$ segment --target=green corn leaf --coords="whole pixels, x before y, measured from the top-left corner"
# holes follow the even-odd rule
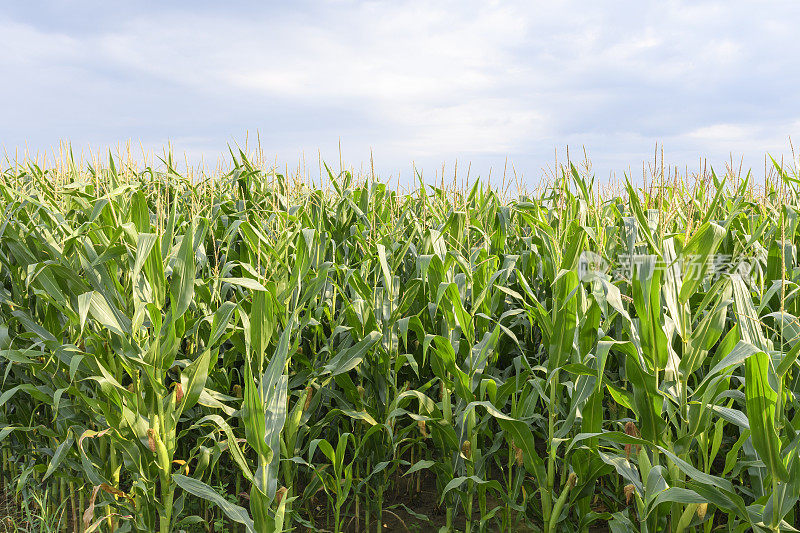
[[[363,339],[354,345],[341,351],[324,366],[324,373],[328,373],[334,376],[347,372],[355,368],[360,364],[367,353],[373,347],[380,341],[381,337],[380,332],[372,331]]]
[[[679,296],[680,303],[686,303],[703,281],[709,267],[709,260],[717,251],[722,240],[726,233],[726,229],[712,222],[705,222],[694,234],[683,249],[682,255],[690,259],[690,270],[686,272]]]
[[[237,307],[235,303],[227,301],[220,306],[214,314],[211,331],[207,346],[210,347],[214,346],[223,335],[230,322],[232,316]]]
[[[781,481],[786,481],[788,477],[788,472],[780,454],[781,445],[780,440],[775,428],[775,421],[777,394],[769,385],[770,359],[766,353],[760,351],[747,358],[745,362],[745,391],[747,416],[752,436],[753,446],[772,476]]]
[[[211,361],[211,351],[207,349],[202,352],[181,374],[181,384],[183,389],[184,395],[177,412],[178,416],[186,410],[192,408],[198,401],[207,381],[208,375],[209,365]]]
[[[661,443],[664,435],[665,423],[661,415],[663,403],[663,397],[656,385],[656,377],[641,367],[637,359],[629,356],[626,360],[626,370],[628,378],[633,386],[633,407],[640,425],[640,431],[643,438],[652,442]]]
[[[249,278],[228,277],[224,277],[220,279],[223,282],[242,287],[254,291],[267,291],[267,288],[256,280]]]
[[[181,245],[175,258],[175,262],[170,281],[170,297],[172,309],[172,318],[175,320],[182,316],[188,308],[193,298],[194,293],[195,273],[195,252],[193,242],[194,232],[192,227],[188,227],[186,233],[181,241]]]
[[[462,486],[465,482],[470,481],[480,486],[485,486],[499,492],[502,492],[502,487],[497,480],[485,480],[476,476],[461,476],[451,480],[443,489],[440,499],[440,504],[444,502],[444,499],[449,492]]]
[[[74,441],[74,438],[71,430],[69,430],[66,439],[58,445],[47,468],[42,478],[42,481],[46,480],[54,472],[55,472],[66,456]]]
[[[253,522],[246,510],[243,508],[230,502],[205,483],[199,480],[178,474],[174,474],[172,478],[179,487],[193,495],[213,503],[221,509],[229,519],[244,526],[248,533],[256,533]]]
[[[553,315],[553,332],[550,338],[548,368],[552,370],[561,367],[568,359],[572,352],[574,333],[577,326],[577,317],[578,301],[576,294],[579,283],[577,271],[562,271],[555,287]]]
[[[670,502],[684,504],[696,504],[707,503],[707,499],[702,496],[693,490],[677,487],[671,487],[659,492],[648,504],[648,511],[646,516],[649,516],[661,503]]]

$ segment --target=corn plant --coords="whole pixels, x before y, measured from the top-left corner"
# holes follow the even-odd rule
[[[231,151],[229,169],[210,175],[181,175],[170,153],[150,167],[109,155],[108,161],[77,162],[70,152],[54,168],[23,160],[0,170],[0,459],[4,493],[21,506],[25,495],[38,495],[29,517],[60,531],[210,531],[213,527],[262,533],[300,529],[369,532],[418,527],[454,531],[590,531],[603,525],[616,532],[795,531],[800,517],[800,262],[800,181],[795,170],[777,165],[761,183],[751,175],[703,173],[697,180],[657,170],[645,180],[605,187],[587,168],[567,164],[537,190],[510,197],[487,182],[430,184],[415,174],[416,189],[405,194],[374,178],[324,166],[317,184],[273,170],[243,151]]]

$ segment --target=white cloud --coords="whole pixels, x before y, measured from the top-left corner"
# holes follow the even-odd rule
[[[595,166],[600,174],[648,159],[656,142],[674,146],[676,156],[694,161],[701,156],[725,158],[732,149],[760,159],[765,151],[785,150],[787,135],[799,133],[800,97],[796,96],[797,76],[789,50],[800,7],[791,2],[770,3],[769,10],[748,2],[552,2],[541,5],[519,2],[368,2],[340,1],[295,8],[234,5],[231,9],[198,5],[183,9],[155,4],[145,12],[123,14],[90,28],[54,23],[45,28],[37,17],[19,15],[0,22],[0,31],[11,45],[0,54],[0,66],[20,83],[0,88],[0,97],[42,114],[37,128],[7,123],[0,126],[0,138],[7,142],[53,143],[52,135],[79,137],[102,144],[140,135],[149,146],[170,138],[182,138],[192,153],[223,151],[225,142],[259,128],[267,148],[282,154],[299,154],[301,150],[330,149],[339,137],[363,159],[371,146],[390,167],[411,162],[475,158],[496,166],[509,155],[531,176],[550,161],[553,148],[583,143],[602,163]],[[58,108],[67,118],[58,123],[52,113]],[[49,79],[60,90],[45,90]],[[22,111],[9,117],[22,123]]]
[[[55,62],[75,60],[79,57],[80,47],[79,41],[65,34],[44,32],[32,26],[11,21],[0,21],[0,35],[2,35],[2,51],[0,55],[0,65],[7,69],[15,68],[27,68],[39,66],[48,66]]]
[[[714,125],[702,127],[688,133],[688,136],[702,141],[723,142],[740,141],[749,137],[750,132],[747,126],[740,124],[714,124]]]

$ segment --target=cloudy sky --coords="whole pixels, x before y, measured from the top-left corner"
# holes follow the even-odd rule
[[[52,0],[4,3],[0,21],[0,148],[12,153],[18,148],[38,152],[70,139],[76,151],[116,145],[129,139],[151,151],[169,141],[192,161],[214,161],[231,145],[259,135],[263,151],[294,168],[302,155],[316,169],[318,156],[338,166],[340,141],[345,162],[356,167],[368,162],[371,149],[379,175],[409,177],[412,161],[430,177],[444,164],[450,173],[456,161],[463,171],[471,161],[471,175],[501,174],[506,160],[530,183],[568,146],[573,155],[587,149],[599,178],[629,170],[641,174],[642,161],[652,160],[656,143],[663,144],[668,163],[695,170],[703,156],[719,170],[732,157],[762,174],[765,153],[790,158],[789,136],[800,142],[800,65],[797,36],[800,3],[794,1],[530,2],[214,2],[210,1],[118,2]]]

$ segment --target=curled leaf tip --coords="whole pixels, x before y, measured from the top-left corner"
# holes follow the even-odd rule
[[[633,484],[629,484],[624,486],[624,493],[626,501],[626,505],[630,503],[630,500],[634,493],[635,489],[634,485]]]
[[[148,447],[152,453],[156,451],[156,444],[154,435],[154,431],[152,428],[147,430],[148,443]]]
[[[471,444],[472,443],[468,440],[464,440],[462,444],[461,449],[462,453],[466,459],[470,460],[472,455]]]

